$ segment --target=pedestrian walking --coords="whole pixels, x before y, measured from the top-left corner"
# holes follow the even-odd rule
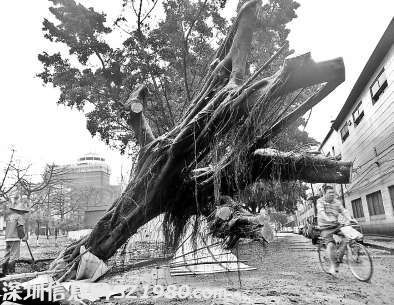
[[[30,211],[26,203],[26,201],[18,196],[14,196],[14,200],[9,208],[9,212],[6,218],[6,230],[5,234],[6,248],[5,255],[3,260],[2,269],[2,276],[15,272],[15,264],[17,260],[20,256],[20,248],[21,240],[26,240],[27,236],[25,233],[25,222],[24,215]]]

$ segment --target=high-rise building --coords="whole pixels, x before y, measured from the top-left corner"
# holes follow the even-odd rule
[[[76,163],[62,166],[58,166],[65,187],[73,194],[70,200],[77,201],[79,211],[81,211],[80,216],[82,215],[84,227],[92,227],[101,218],[112,203],[121,193],[121,185],[110,185],[110,168],[103,157],[94,153],[89,153],[79,158]]]

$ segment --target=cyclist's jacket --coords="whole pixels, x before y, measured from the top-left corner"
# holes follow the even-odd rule
[[[349,218],[348,212],[342,205],[340,202],[334,199],[332,202],[326,202],[324,197],[317,199],[317,217],[318,225],[321,229],[330,228],[334,226],[339,224],[338,217],[342,214],[345,218]]]

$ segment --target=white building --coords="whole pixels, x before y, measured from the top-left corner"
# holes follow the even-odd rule
[[[79,160],[75,163],[57,167],[63,171],[62,178],[67,186],[76,191],[79,191],[79,198],[83,214],[79,220],[86,227],[93,227],[99,219],[103,216],[114,200],[118,198],[121,193],[121,189],[120,185],[110,185],[110,168],[104,157],[94,153],[89,153],[77,159]]]
[[[352,182],[343,186],[345,205],[355,218],[359,220],[365,232],[394,235],[394,18],[393,18],[370,57],[362,71],[337,117],[333,123],[332,127],[320,146],[320,151],[326,155],[336,156],[343,161],[353,161]]]

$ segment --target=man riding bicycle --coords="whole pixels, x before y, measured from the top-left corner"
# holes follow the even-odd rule
[[[339,201],[335,199],[335,192],[332,186],[328,185],[323,185],[322,189],[324,193],[323,197],[319,198],[317,201],[317,215],[318,225],[321,231],[321,235],[324,239],[327,246],[327,254],[329,258],[330,262],[330,266],[329,273],[334,275],[338,272],[338,268],[336,256],[336,248],[335,241],[333,237],[339,230],[341,225],[338,219],[339,215],[343,216],[345,220],[345,224],[350,224],[351,219],[349,213],[342,205]]]

